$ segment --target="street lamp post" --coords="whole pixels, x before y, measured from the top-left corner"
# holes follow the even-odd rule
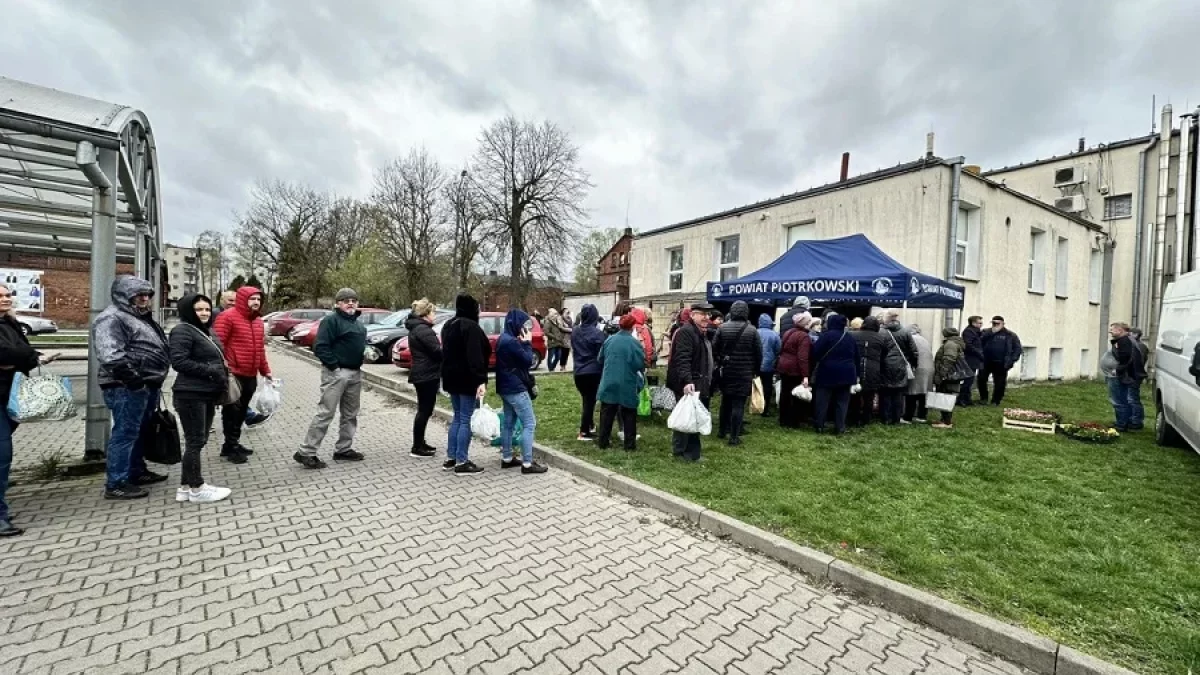
[[[469,175],[465,168],[461,173],[458,188],[455,216],[456,249],[454,253],[455,258],[454,265],[459,287],[457,292],[461,294],[467,291],[465,282],[467,274],[466,265],[462,250],[466,243],[463,239],[463,225],[462,221],[465,202],[464,184]]]

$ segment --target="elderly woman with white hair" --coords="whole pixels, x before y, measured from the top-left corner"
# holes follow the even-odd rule
[[[53,361],[58,355],[44,356],[31,347],[23,333],[13,311],[14,301],[14,291],[9,285],[0,285],[0,392],[7,402],[16,372],[27,374],[41,363]],[[13,525],[5,498],[13,456],[12,436],[18,425],[5,414],[0,414],[0,537],[10,537],[22,534],[23,530]]]

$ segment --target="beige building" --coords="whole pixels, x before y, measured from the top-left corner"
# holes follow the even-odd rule
[[[185,295],[199,291],[199,265],[197,249],[166,244],[164,248],[164,257],[168,274],[169,292],[168,301],[172,305]]]
[[[963,311],[908,310],[902,320],[919,324],[937,348],[942,325],[962,326],[969,315],[1003,315],[1022,341],[1026,352],[1013,375],[1022,379],[1071,378],[1094,375],[1106,335],[1110,250],[1103,226],[1060,210],[974,173],[975,166],[963,170],[962,159],[944,160],[930,155],[923,159],[782,197],[675,224],[638,235],[632,244],[630,273],[632,302],[650,307],[662,327],[673,310],[704,295],[707,281],[735,279],[768,265],[798,240],[834,238],[860,232],[899,262],[916,271],[954,281],[967,289]]]
[[[1162,293],[1175,276],[1198,268],[1200,252],[1196,247],[1196,176],[1198,167],[1196,113],[1182,116],[1175,128],[1171,105],[1163,108],[1159,133],[1087,148],[1081,138],[1077,152],[986,172],[985,176],[1101,226],[1114,244],[1110,314],[1113,321],[1127,321],[1146,330],[1148,345],[1153,345]]]

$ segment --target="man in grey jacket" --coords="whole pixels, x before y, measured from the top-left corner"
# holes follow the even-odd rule
[[[140,441],[141,431],[158,406],[162,386],[167,376],[170,362],[166,336],[152,316],[153,287],[148,281],[125,274],[113,281],[110,292],[112,304],[101,313],[92,327],[92,341],[100,364],[99,383],[105,403],[112,413],[113,430],[107,447],[106,499],[126,500],[148,497],[148,492],[141,486],[165,481],[168,477],[147,470]]]

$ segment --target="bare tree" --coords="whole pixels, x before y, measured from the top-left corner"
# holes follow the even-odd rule
[[[225,234],[216,230],[206,230],[196,237],[194,246],[196,250],[199,281],[197,290],[212,298],[223,289],[228,270],[228,260]]]
[[[372,202],[388,244],[390,256],[399,268],[406,290],[410,295],[419,296],[428,293],[428,268],[446,242],[447,234],[444,224],[445,211],[441,199],[446,179],[446,173],[437,160],[422,147],[411,150],[407,156],[395,159],[376,173]]]
[[[531,287],[530,274],[540,266],[555,266],[555,257],[573,249],[582,232],[582,221],[587,214],[582,204],[591,185],[588,175],[579,164],[579,150],[571,141],[567,133],[551,122],[523,122],[510,115],[496,122],[481,133],[470,176],[484,205],[486,217],[503,249],[510,257],[510,280],[514,305],[523,306]]]
[[[459,292],[467,290],[472,266],[480,257],[489,257],[495,247],[488,244],[489,239],[486,235],[488,222],[483,204],[474,185],[470,180],[468,170],[463,170],[457,180],[447,182],[443,190],[443,199],[452,212],[453,234],[450,255],[453,278]]]
[[[236,237],[239,243],[239,259],[251,258],[264,268],[272,281],[272,293],[277,283],[286,286],[290,297],[307,297],[315,303],[326,285],[325,278],[330,262],[328,235],[331,221],[331,206],[329,197],[306,186],[275,181],[258,183],[252,192],[250,205],[239,221]],[[287,267],[288,279],[277,278],[281,273],[281,266]],[[282,265],[286,257],[288,265]]]

